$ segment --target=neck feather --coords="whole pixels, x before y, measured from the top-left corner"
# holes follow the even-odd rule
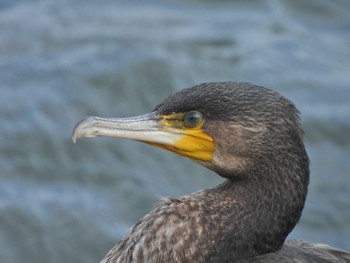
[[[262,164],[247,176],[231,177],[236,179],[229,179],[222,184],[212,189],[208,189],[206,195],[212,197],[208,199],[212,208],[211,213],[218,215],[217,226],[219,229],[215,238],[218,242],[213,251],[211,261],[215,262],[215,260],[223,261],[230,258],[246,258],[278,250],[283,244],[287,236],[294,227],[300,218],[305,201],[309,176],[308,161],[306,156],[303,166],[282,165],[275,162],[275,167],[269,162],[267,166]]]

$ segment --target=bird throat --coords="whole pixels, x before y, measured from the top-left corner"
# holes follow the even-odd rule
[[[274,182],[279,185],[275,188],[271,187],[271,182],[253,182],[248,179],[240,179],[236,180],[227,180],[222,184],[214,188],[206,190],[206,195],[212,197],[206,199],[213,203],[208,204],[211,208],[210,213],[217,216],[217,220],[216,229],[209,236],[217,241],[217,245],[212,247],[213,251],[208,254],[208,262],[225,262],[230,259],[234,258],[239,259],[248,258],[267,253],[276,251],[281,248],[287,236],[299,220],[304,205],[306,194],[306,190],[302,193],[296,189],[291,191],[291,183],[283,184],[283,182]]]

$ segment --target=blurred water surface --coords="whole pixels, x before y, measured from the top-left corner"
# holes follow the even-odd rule
[[[176,90],[206,81],[248,81],[272,88],[294,101],[302,113],[308,151],[312,162],[312,176],[308,198],[302,219],[289,237],[330,244],[350,251],[350,86],[350,1],[304,0],[232,1],[139,1],[47,0],[19,1],[1,0],[0,5],[0,232],[0,262],[95,262],[102,258],[106,253],[137,219],[151,209],[157,201],[157,196],[181,195],[212,186],[221,181],[217,176],[186,159],[139,143],[105,138],[80,140],[74,146],[71,140],[71,131],[76,122],[86,115],[113,116],[130,116],[150,111],[166,96]]]

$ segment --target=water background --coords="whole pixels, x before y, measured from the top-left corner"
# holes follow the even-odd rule
[[[77,121],[88,115],[111,117],[131,116],[151,111],[164,97],[176,90],[206,81],[248,81],[272,88],[294,101],[302,113],[301,118],[305,130],[307,149],[312,163],[309,193],[302,219],[289,237],[321,243],[325,243],[350,251],[350,2],[346,0],[222,1],[163,1],[23,0],[0,0],[0,262],[98,262],[137,219],[149,211],[157,201],[158,196],[181,195],[212,186],[222,181],[216,175],[185,158],[136,142],[106,138],[82,139],[74,146],[71,140],[71,131]]]

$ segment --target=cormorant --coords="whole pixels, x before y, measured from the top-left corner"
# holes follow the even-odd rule
[[[77,138],[103,136],[131,139],[143,142],[166,149],[189,158],[212,170],[227,180],[216,187],[177,198],[171,197],[164,200],[151,212],[134,225],[126,235],[106,256],[102,261],[106,263],[127,262],[297,262],[350,262],[350,254],[332,247],[293,240],[284,241],[300,218],[305,202],[309,180],[309,161],[303,142],[303,132],[299,123],[298,112],[292,102],[272,90],[248,83],[220,82],[200,84],[177,92],[169,96],[150,113],[132,118],[110,118],[88,117],[79,122],[74,129],[72,138],[75,143]]]

